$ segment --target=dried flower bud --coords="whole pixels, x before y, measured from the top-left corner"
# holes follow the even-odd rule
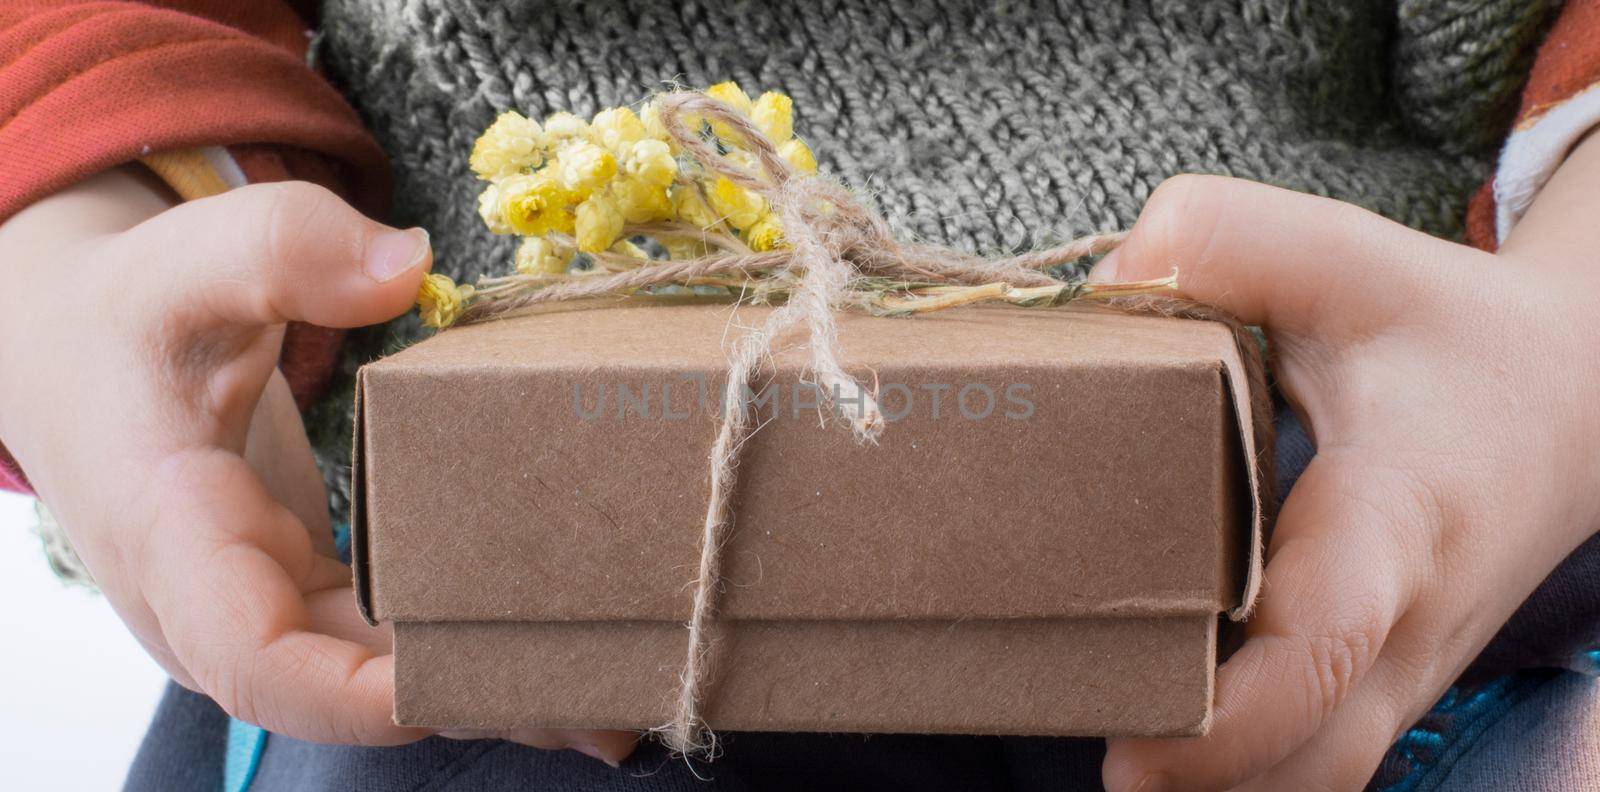
[[[689,223],[702,230],[712,228],[718,224],[718,220],[701,196],[698,188],[690,185],[683,185],[673,188],[671,195],[675,214],[681,220]]]
[[[590,126],[590,137],[596,143],[620,155],[633,143],[646,137],[646,130],[643,124],[630,108],[624,107],[605,109],[594,116]]]
[[[793,103],[791,98],[780,92],[767,91],[755,103],[750,114],[753,122],[762,133],[775,145],[781,144],[791,139],[793,135]]]
[[[469,160],[470,168],[481,178],[487,180],[504,177],[541,164],[543,159],[542,144],[542,132],[539,124],[514,111],[506,111],[500,115],[476,141]]]
[[[515,265],[517,272],[525,275],[546,274],[558,274],[566,272],[569,264],[569,257],[561,254],[554,244],[542,237],[529,237],[524,239],[515,254]]]
[[[778,153],[798,172],[804,174],[815,174],[818,170],[818,165],[812,152],[808,146],[798,138],[793,138],[783,143],[778,146]]]
[[[734,81],[727,81],[710,87],[704,92],[707,96],[721,101],[727,104],[740,115],[749,116],[752,108],[752,103],[748,95]],[[731,140],[736,138],[731,128],[723,122],[712,122],[712,130],[720,139]]]
[[[571,113],[559,112],[546,117],[544,128],[548,145],[552,145],[558,142],[573,139],[586,138],[590,132],[587,122]]]
[[[684,260],[702,257],[710,253],[707,246],[702,240],[678,237],[662,240],[662,244],[667,250],[671,259],[678,260]]]
[[[624,224],[624,217],[612,199],[604,194],[595,194],[577,206],[576,215],[576,233],[579,249],[591,253],[604,251],[612,245],[621,234]]]
[[[458,285],[447,276],[436,273],[430,273],[423,280],[420,286],[416,301],[423,324],[429,327],[440,329],[450,326],[460,315],[467,301],[475,291],[471,285]]]
[[[649,260],[650,256],[646,251],[630,241],[626,240],[620,240],[612,246],[611,251],[639,259]]]
[[[704,93],[711,98],[721,101],[729,105],[740,114],[748,116],[752,108],[752,103],[747,93],[734,81],[726,81],[707,88]]]
[[[669,219],[673,214],[673,205],[666,186],[658,185],[637,177],[626,176],[613,182],[611,193],[619,209],[627,222],[643,223]]]
[[[530,175],[514,177],[499,184],[501,214],[506,224],[517,233],[525,235],[540,235],[553,230],[560,230],[566,222],[566,208],[571,198],[550,173],[549,167]]]
[[[480,194],[478,201],[478,212],[488,229],[494,234],[510,234],[515,231],[507,222],[502,210],[500,189],[496,183],[489,183]]]
[[[754,224],[766,211],[766,201],[761,195],[735,184],[725,177],[718,177],[707,197],[713,212],[726,220],[736,228],[747,228]]]
[[[559,150],[556,163],[560,171],[562,186],[574,195],[576,200],[581,200],[605,185],[617,172],[616,160],[610,152],[593,143],[586,141],[570,141]]]
[[[640,113],[641,122],[645,129],[648,137],[666,143],[674,154],[677,150],[676,143],[667,132],[665,125],[661,118],[660,110],[653,100],[644,105]]]
[[[636,141],[630,147],[626,161],[626,173],[662,187],[669,186],[677,176],[678,164],[668,145],[662,141],[651,139]]]
[[[768,251],[784,246],[784,239],[782,226],[777,217],[769,213],[759,219],[744,232],[745,240],[752,250],[759,251]]]

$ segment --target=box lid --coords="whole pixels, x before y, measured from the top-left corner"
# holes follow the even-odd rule
[[[792,339],[773,355],[777,374],[753,387],[765,399],[760,426],[742,450],[719,618],[737,620],[1025,618],[1247,611],[1260,586],[1262,513],[1247,381],[1230,330],[1216,323],[1125,315],[1101,310],[977,307],[906,319],[840,315],[840,353],[845,368],[876,384],[890,421],[879,445],[859,445],[834,421],[821,428],[814,392],[801,383],[804,349]],[[352,522],[357,598],[368,621],[682,621],[688,614],[719,387],[731,340],[765,317],[765,309],[724,305],[653,305],[631,302],[553,307],[537,314],[451,330],[363,368],[358,378]]]

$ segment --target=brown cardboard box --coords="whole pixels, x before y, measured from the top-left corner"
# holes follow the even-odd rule
[[[1077,309],[966,308],[910,319],[840,316],[844,367],[877,384],[889,423],[879,445],[859,446],[837,421],[820,428],[815,391],[797,384],[803,349],[781,349],[759,428],[743,449],[705,715],[712,729],[1074,735],[1203,734],[1210,720],[1219,612],[1242,613],[1255,593],[1260,548],[1246,386],[1231,336],[1223,325]],[[452,330],[362,369],[358,397],[354,563],[363,613],[395,625],[397,723],[441,727],[652,727],[669,721],[680,680],[694,572],[725,345],[764,316],[763,308],[628,303],[558,307],[537,315]]]

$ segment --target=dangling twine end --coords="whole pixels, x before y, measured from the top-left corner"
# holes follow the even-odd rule
[[[871,414],[860,416],[852,420],[852,430],[859,442],[876,444],[884,429],[885,423],[881,413],[874,404]]]
[[[678,717],[672,722],[647,730],[653,736],[674,754],[681,757],[709,762],[717,757],[719,745],[716,735],[710,729]]]
[[[857,381],[847,376],[842,378],[836,377],[827,377],[826,388],[835,410],[847,419],[857,442],[875,444],[885,428],[885,420],[874,394],[870,392]]]
[[[876,444],[885,427],[885,420],[875,398],[857,385],[860,399],[850,419],[851,429],[858,442]],[[842,412],[844,405],[839,405]]]

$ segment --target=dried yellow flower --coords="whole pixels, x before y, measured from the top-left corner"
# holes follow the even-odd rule
[[[750,114],[752,121],[760,131],[776,145],[788,141],[793,135],[793,103],[791,98],[781,92],[767,91],[754,104]]]
[[[674,180],[678,172],[678,164],[668,145],[660,140],[646,139],[632,143],[626,159],[625,171],[630,175],[663,187],[669,186]]]
[[[726,81],[707,88],[704,93],[711,98],[721,101],[731,106],[740,114],[749,115],[752,108],[752,103],[747,93],[734,81]]]
[[[692,224],[702,230],[709,229],[717,225],[719,221],[701,196],[699,188],[691,185],[680,185],[672,189],[671,195],[674,212],[679,219]]]
[[[512,234],[514,230],[506,220],[502,210],[501,201],[501,191],[497,184],[490,182],[480,194],[478,201],[478,212],[488,229],[494,234]]]
[[[563,255],[554,244],[542,237],[527,237],[522,242],[515,254],[515,265],[517,272],[525,275],[546,274],[559,274],[567,271],[570,256]]]
[[[515,233],[526,235],[541,235],[553,230],[560,230],[569,223],[567,207],[571,200],[568,194],[550,173],[549,167],[530,175],[514,177],[499,183],[501,216]]]
[[[478,198],[477,211],[490,232],[521,236],[513,264],[523,275],[560,276],[567,272],[574,254],[612,252],[603,261],[618,270],[618,253],[649,264],[646,251],[622,236],[655,226],[661,233],[651,235],[675,260],[711,256],[728,234],[737,235],[752,250],[767,251],[788,246],[783,225],[760,190],[719,174],[740,169],[759,179],[765,176],[747,141],[734,136],[729,124],[713,124],[719,159],[708,163],[688,159],[666,132],[659,101],[649,101],[636,112],[628,107],[605,108],[588,120],[562,111],[546,117],[542,125],[513,111],[502,113],[474,144],[469,165],[487,183]],[[764,92],[755,101],[734,81],[713,85],[703,93],[728,105],[775,145],[780,156],[800,174],[817,173],[817,162],[810,148],[794,135],[794,102],[777,90]],[[474,298],[474,287],[458,285],[443,275],[429,275],[419,290],[417,301],[423,321],[432,327],[449,327]],[[689,114],[683,120],[697,135],[704,130],[705,119]],[[561,277],[543,277],[520,286],[536,290]]]
[[[709,248],[702,240],[680,237],[670,237],[659,240],[666,249],[671,259],[676,260],[682,260],[703,257],[709,253]]]
[[[669,219],[673,216],[673,204],[669,196],[668,188],[637,177],[624,176],[613,183],[611,191],[619,210],[628,222],[643,223]]]
[[[748,95],[736,82],[727,81],[712,86],[704,91],[707,96],[721,101],[729,105],[740,114],[748,117],[752,108],[752,103]],[[712,130],[717,136],[726,140],[735,137],[733,131],[727,124],[720,122],[713,122]]]
[[[676,143],[668,133],[662,120],[659,109],[653,100],[645,104],[640,112],[640,118],[648,137],[666,143],[672,151],[676,153]]]
[[[615,176],[617,169],[616,161],[611,152],[589,141],[570,141],[562,146],[557,155],[556,165],[559,169],[562,186],[578,200],[586,198]]]
[[[796,138],[787,141],[778,146],[778,153],[797,171],[803,174],[815,174],[818,170],[817,162],[810,148],[800,139]]]
[[[743,229],[755,224],[766,211],[766,200],[758,194],[735,184],[725,177],[718,177],[707,196],[712,211],[735,227]]]
[[[586,138],[589,134],[589,124],[582,119],[568,112],[558,112],[547,117],[544,124],[547,145],[570,139]]]
[[[746,244],[754,251],[768,251],[784,246],[783,230],[779,218],[769,213],[760,218],[744,232]]]
[[[458,285],[447,276],[436,273],[429,273],[420,285],[416,300],[421,320],[425,326],[440,329],[450,326],[460,315],[475,290],[471,285]]]
[[[604,251],[612,245],[621,234],[625,221],[624,217],[612,198],[604,194],[595,194],[578,205],[576,213],[576,234],[579,250],[592,253]]]
[[[542,164],[542,132],[539,124],[515,111],[506,111],[500,115],[476,141],[469,160],[470,168],[481,178],[487,180],[504,177]]]
[[[612,251],[638,259],[650,260],[650,256],[645,250],[628,240],[620,240],[611,247]]]
[[[723,157],[751,174],[759,174],[763,172],[755,155],[749,151],[735,148],[726,152]]]
[[[644,125],[631,109],[624,107],[605,109],[595,115],[590,125],[591,139],[598,144],[616,153],[620,156],[629,145],[646,137],[647,132]]]

